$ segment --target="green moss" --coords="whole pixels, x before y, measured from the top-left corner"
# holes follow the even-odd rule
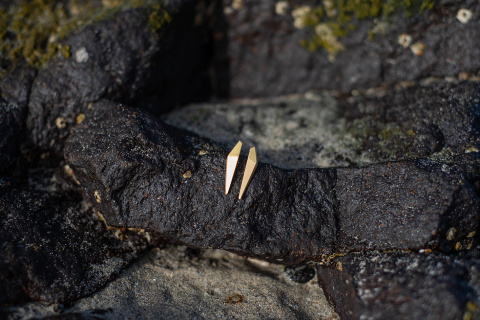
[[[294,25],[299,28],[307,28],[311,29],[312,36],[310,38],[301,40],[300,45],[312,51],[323,48],[331,54],[335,54],[344,49],[338,40],[356,29],[355,21],[367,19],[378,19],[384,22],[388,22],[396,11],[403,10],[409,17],[417,13],[432,9],[434,5],[434,0],[368,0],[364,1],[356,0],[324,0],[322,4],[316,7],[300,7],[292,11],[295,20]],[[373,39],[377,31],[374,27],[368,33],[369,39]],[[326,26],[331,30],[327,33],[322,30],[318,33],[318,26]]]
[[[61,46],[60,51],[64,56],[64,57],[68,59],[71,55],[70,50],[70,46],[68,45],[64,45],[66,46]]]
[[[386,123],[380,122],[369,116],[357,119],[346,124],[345,130],[345,134],[354,139],[357,143],[355,147],[358,152],[362,153],[367,152],[371,161],[375,162],[397,160],[405,157],[416,156],[412,153],[412,148],[415,138],[415,134],[410,130],[406,130],[395,123]]]
[[[73,31],[93,22],[110,18],[117,12],[144,5],[149,5],[153,2],[157,3],[159,1],[147,0],[105,0],[101,1],[77,0],[56,1],[52,0],[22,0],[0,11],[0,57],[6,57],[14,64],[19,60],[24,60],[32,66],[41,67],[52,57],[58,53],[67,58],[70,58],[70,47],[60,45],[62,39]],[[0,70],[2,74],[6,70]]]

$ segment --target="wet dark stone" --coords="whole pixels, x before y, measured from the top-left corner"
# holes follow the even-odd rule
[[[96,216],[96,212],[81,202],[79,197],[72,193],[61,193],[37,191],[30,188],[18,189],[4,181],[0,189],[0,249],[1,253],[0,268],[0,303],[10,303],[34,300],[53,302],[71,301],[90,294],[102,287],[126,266],[146,244],[144,239],[133,234],[128,241],[122,241],[115,236],[113,231],[109,231]]]
[[[0,79],[0,173],[7,171],[15,161],[18,154],[19,144],[24,140],[24,125],[27,114],[27,106],[30,88],[36,72],[33,69],[25,67],[18,67],[6,76]]]
[[[20,65],[15,68],[9,73],[3,77],[0,77],[0,96],[9,102],[18,104],[22,109],[28,104],[30,93],[31,87],[37,72],[34,68],[24,65]]]
[[[194,1],[172,1],[169,5],[163,8],[172,14],[172,23],[165,22],[157,31],[151,24],[150,15],[154,13],[155,8],[138,8],[119,13],[113,18],[92,24],[63,40],[63,45],[70,48],[71,58],[60,56],[51,60],[46,68],[40,71],[33,84],[29,102],[28,127],[33,144],[45,150],[50,149],[61,155],[64,140],[81,115],[88,109],[89,103],[105,98],[117,101],[130,103],[155,113],[161,113],[178,104],[204,99],[209,96],[209,82],[206,76],[207,55],[209,50],[209,36],[204,23],[195,24],[195,16],[200,13]]]
[[[306,283],[312,279],[315,275],[315,269],[310,265],[298,265],[296,266],[285,266],[284,272],[289,279],[295,282],[302,283]]]
[[[383,150],[379,146],[382,137],[386,141],[391,141],[384,146],[392,151],[389,157],[384,155],[383,159],[400,159],[410,157],[426,157],[445,148],[454,154],[480,150],[480,83],[462,81],[453,83],[446,83],[438,82],[427,85],[416,85],[406,88],[387,91],[384,97],[369,97],[365,95],[360,95],[342,100],[342,106],[352,128],[359,123],[381,123],[382,125],[365,126],[366,130],[362,132],[363,137],[359,136],[364,150],[371,149],[375,153],[381,154]],[[398,137],[392,139],[393,134]]]
[[[85,196],[100,210],[111,226],[144,228],[188,245],[201,248],[219,248],[284,264],[299,264],[311,260],[320,260],[327,254],[349,251],[433,248],[450,251],[478,227],[479,200],[473,185],[478,182],[477,153],[461,155],[452,163],[420,159],[377,164],[356,168],[283,170],[260,162],[242,201],[237,199],[240,185],[240,175],[244,169],[246,158],[241,156],[229,196],[224,194],[224,170],[227,151],[220,149],[211,141],[165,124],[144,112],[103,101],[93,105],[87,114],[84,123],[76,128],[66,145],[66,159],[83,187]],[[454,236],[447,236],[448,231],[455,229]]]
[[[328,53],[322,47],[313,52],[300,46],[299,41],[313,38],[313,30],[295,28],[291,10],[302,5],[317,5],[318,1],[305,0],[297,1],[288,1],[290,8],[285,15],[280,15],[275,12],[276,0],[261,1],[245,0],[243,7],[221,17],[217,32],[223,36],[217,38],[217,74],[225,82],[231,85],[217,88],[221,94],[236,97],[253,97],[272,96],[326,89],[349,91],[353,89],[371,88],[383,84],[395,84],[401,81],[410,81],[432,76],[440,77],[455,76],[460,72],[476,73],[480,67],[479,22],[475,19],[480,13],[480,7],[474,1],[445,3],[436,2],[434,9],[410,17],[403,13],[396,14],[384,27],[386,32],[377,32],[373,40],[369,40],[369,31],[373,30],[382,19],[356,21],[352,19],[356,30],[339,40],[346,48],[333,59],[328,59]],[[405,48],[397,42],[402,33],[411,35],[413,44],[418,42],[424,45],[423,54],[415,55],[409,47]],[[458,21],[456,15],[460,8],[470,9],[473,14],[472,20],[465,24]],[[231,8],[231,1],[223,0],[224,6]]]
[[[21,107],[15,103],[9,103],[0,98],[0,173],[7,171],[15,161],[18,151],[19,142],[21,141],[23,121],[26,115],[26,107]]]
[[[320,283],[327,297],[334,305],[336,311],[343,319],[475,319],[479,317],[480,295],[480,262],[476,259],[466,259],[447,255],[420,253],[371,253],[369,254],[351,254],[337,258],[328,266],[319,266],[317,271]]]

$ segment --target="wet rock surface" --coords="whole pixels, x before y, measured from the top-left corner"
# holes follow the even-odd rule
[[[29,112],[27,122],[31,141],[35,146],[56,151],[61,154],[64,140],[73,126],[81,121],[84,112],[88,109],[89,103],[105,98],[123,102],[129,102],[155,113],[163,112],[178,104],[205,98],[209,95],[208,81],[205,74],[209,38],[204,36],[205,27],[194,25],[195,3],[188,1],[174,1],[161,9],[147,8],[132,9],[118,14],[111,19],[94,23],[75,33],[63,40],[63,45],[69,48],[72,57],[59,56],[51,60],[46,68],[40,71],[32,85],[29,103]],[[152,17],[158,17],[160,26],[153,25]],[[164,17],[166,11],[172,13],[171,21]]]
[[[251,0],[239,1],[225,0],[225,24],[219,24],[219,32],[224,37],[218,37],[218,69],[222,70],[222,58],[228,57],[230,65],[227,74],[223,73],[223,82],[230,85],[223,88],[225,94],[229,94],[233,97],[253,97],[272,96],[293,93],[302,93],[312,90],[331,89],[345,91],[375,87],[383,83],[394,84],[400,81],[410,81],[432,76],[440,77],[455,76],[460,72],[466,72],[475,75],[480,67],[478,40],[480,35],[479,21],[480,7],[473,1],[465,2],[437,1],[432,9],[409,16],[400,10],[396,15],[386,21],[381,18],[362,20],[352,19],[356,29],[337,41],[345,48],[332,57],[322,46],[312,52],[299,44],[315,37],[314,28],[295,26],[294,10],[307,5],[314,9],[320,5],[320,1],[285,1],[286,10],[280,13],[276,7],[279,1],[273,0],[259,2]],[[471,19],[464,24],[456,18],[460,9],[470,10]],[[325,47],[338,45],[327,37],[326,42],[333,42]],[[401,37],[409,39],[408,43],[402,42]],[[369,39],[374,32],[374,39]]]
[[[31,84],[36,73],[33,68],[23,67],[19,67],[7,76],[0,79],[0,172],[3,173],[11,167],[18,155],[19,151],[18,145],[25,139],[24,126],[25,120],[28,111],[27,106]]]
[[[338,258],[328,267],[318,267],[319,281],[326,294],[335,305],[335,309],[342,319],[358,319],[362,318],[375,319],[472,319],[478,317],[478,306],[480,302],[479,278],[480,266],[478,259],[462,258],[453,256],[422,253],[382,253],[354,254]]]
[[[23,121],[26,115],[26,107],[21,108],[17,104],[8,102],[0,98],[0,161],[2,165],[0,168],[0,173],[6,171],[15,161],[18,151],[18,145],[21,140]]]
[[[478,318],[479,128],[478,43],[478,3],[440,1],[429,11],[393,15],[389,25],[378,19],[355,21],[357,28],[341,40],[345,48],[335,55],[303,49],[297,42],[308,39],[314,29],[297,29],[290,13],[301,5],[318,5],[309,1],[164,1],[160,3],[108,1],[93,0],[91,5],[104,8],[102,18],[92,20],[62,37],[28,34],[28,28],[40,32],[43,26],[32,26],[30,1],[1,3],[0,11],[0,195],[0,313],[14,319],[43,318],[77,318],[160,317],[301,318],[336,317],[317,287],[312,287],[312,265],[317,265],[323,288],[342,317],[388,318],[398,315],[408,318]],[[242,155],[229,196],[224,195],[225,156],[238,140],[257,148],[260,163],[242,201],[236,199],[246,158]],[[161,116],[173,127],[155,118],[180,104],[209,98],[212,92],[220,96],[250,97],[297,93],[286,97],[194,105]],[[78,1],[46,1],[41,4],[53,8],[44,18],[79,14]],[[201,248],[222,248],[241,255],[287,265],[286,275],[280,276],[283,267]],[[54,52],[40,69],[30,58],[38,62],[50,45]],[[3,40],[16,47],[15,40],[26,45],[6,56]],[[166,240],[190,247],[164,246]],[[161,246],[136,260],[150,246]],[[375,39],[367,40],[368,32],[375,31]],[[303,284],[283,281],[285,276]],[[18,24],[8,25],[13,14]],[[333,89],[341,91],[320,92],[316,89]]]
[[[288,264],[296,264],[310,260],[321,260],[325,254],[373,249],[381,250],[434,248],[452,250],[455,244],[445,238],[448,230],[455,227],[459,242],[478,227],[479,200],[472,185],[479,180],[474,158],[458,159],[459,166],[423,159],[376,164],[361,168],[283,170],[260,162],[243,201],[237,199],[239,177],[234,182],[230,194],[225,197],[223,170],[227,153],[212,142],[165,124],[144,113],[108,102],[101,102],[93,105],[82,125],[76,128],[65,148],[66,159],[84,188],[85,196],[94,202],[111,226],[144,228],[189,245],[205,248],[219,248],[245,255]],[[246,161],[243,157],[239,162],[240,173]]]
[[[114,232],[107,230],[96,214],[95,210],[81,200],[78,193],[63,190],[63,193],[50,191],[55,185],[49,185],[50,192],[28,188],[18,189],[5,181],[1,187],[0,206],[0,218],[2,222],[0,232],[2,259],[0,263],[0,303],[6,303],[36,300],[54,302],[68,302],[90,294],[103,286],[109,281],[145,248],[146,244],[144,237],[132,233],[129,240],[123,241],[116,236]]]

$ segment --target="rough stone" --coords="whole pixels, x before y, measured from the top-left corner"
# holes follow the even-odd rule
[[[28,103],[32,84],[37,72],[34,68],[23,65],[19,65],[13,70],[9,73],[3,77],[0,77],[0,96],[7,101],[11,103],[16,103],[22,108],[26,107]]]
[[[4,173],[15,161],[18,154],[18,147],[24,138],[24,125],[27,112],[27,105],[31,84],[35,75],[35,70],[25,67],[18,67],[8,75],[0,79],[0,173]]]
[[[284,276],[282,266],[276,265],[253,259],[246,259],[221,250],[209,250],[192,253],[187,247],[179,246],[160,249],[156,248],[149,251],[103,289],[85,298],[80,299],[70,306],[66,305],[56,310],[49,306],[45,306],[38,303],[30,303],[3,309],[12,318],[72,319],[133,319],[139,317],[153,319],[271,319],[338,319],[337,315],[332,311],[315,279],[304,284],[295,283]]]
[[[0,169],[0,173],[4,173],[15,162],[18,150],[18,145],[21,140],[22,132],[22,127],[23,121],[26,115],[26,107],[22,108],[15,104],[6,102],[0,98]]]
[[[387,91],[382,90],[371,93],[361,93],[335,96],[329,93],[298,95],[270,98],[240,100],[222,103],[206,103],[190,105],[165,114],[162,119],[169,124],[194,132],[231,148],[239,139],[246,145],[255,146],[260,160],[284,168],[357,166],[386,161],[401,160],[416,157],[426,157],[445,160],[457,154],[474,153],[480,149],[478,128],[480,109],[479,82],[462,82],[453,83],[435,82]]]
[[[2,222],[0,229],[1,256],[0,265],[0,303],[10,303],[34,300],[52,302],[68,302],[90,294],[105,285],[129,263],[146,244],[145,240],[133,233],[128,241],[118,239],[114,231],[107,230],[92,208],[81,202],[78,194],[66,192],[62,193],[39,191],[28,187],[19,190],[11,182],[3,181],[0,191],[0,218]]]
[[[238,1],[243,5],[232,8],[230,0],[223,0],[226,15],[219,17],[217,43],[216,73],[223,86],[217,86],[222,95],[234,97],[255,97],[274,96],[295,93],[302,93],[312,90],[330,89],[345,91],[375,87],[383,83],[392,84],[402,81],[418,80],[430,76],[442,77],[455,76],[461,72],[465,72],[475,76],[480,68],[480,46],[478,40],[480,36],[479,19],[472,19],[467,23],[461,23],[456,17],[458,10],[462,8],[471,10],[474,17],[480,15],[480,6],[474,1],[445,3],[436,1],[433,9],[409,17],[403,13],[399,13],[387,21],[381,19],[351,20],[356,29],[340,40],[345,48],[332,59],[322,47],[312,52],[298,44],[303,40],[312,39],[314,31],[307,28],[295,28],[292,10],[304,5],[317,6],[319,1],[288,1],[289,5],[286,15],[277,14],[275,8],[278,0],[260,1],[250,0]],[[412,45],[424,48],[414,53],[411,47],[406,48],[398,43],[399,35],[406,34],[412,38]],[[369,40],[369,32],[379,30],[373,39]]]
[[[211,141],[167,125],[144,112],[102,101],[93,105],[82,125],[78,126],[66,146],[66,159],[84,189],[85,195],[101,212],[111,226],[144,228],[194,247],[223,249],[247,256],[252,256],[284,264],[297,264],[312,260],[321,260],[327,254],[369,249],[385,250],[434,248],[445,250],[454,250],[456,242],[462,242],[478,225],[479,200],[473,186],[478,180],[475,155],[465,156],[454,164],[423,159],[374,164],[366,167],[348,168],[284,170],[260,162],[242,201],[237,200],[240,177],[236,174],[229,196],[224,195],[224,166],[228,152],[218,147]],[[446,234],[451,227],[457,230],[455,241],[448,240]],[[242,173],[246,158],[241,155],[237,171]],[[188,170],[193,174],[188,178],[182,175]]]
[[[43,149],[50,149],[62,155],[63,142],[70,130],[77,122],[77,117],[86,112],[90,103],[104,98],[131,103],[157,113],[167,110],[177,104],[203,99],[209,95],[209,81],[205,79],[209,36],[205,36],[205,27],[195,25],[194,17],[200,13],[193,1],[170,1],[162,9],[148,8],[138,8],[119,13],[111,19],[94,23],[62,40],[62,45],[69,48],[73,58],[62,56],[54,57],[46,67],[39,72],[32,86],[29,103],[28,128],[33,144]],[[159,15],[164,15],[164,9],[172,14],[171,24],[166,21],[157,29],[151,20],[157,9]],[[80,51],[82,60],[77,59]]]
[[[422,253],[376,253],[352,254],[337,258],[328,266],[318,266],[318,273],[319,281],[326,295],[333,304],[341,319],[475,319],[479,317],[480,291],[480,264],[478,259],[468,259],[445,255]]]
[[[480,84],[476,82],[461,81],[452,83],[436,82],[425,85],[419,84],[400,89],[390,90],[381,97],[369,97],[365,95],[352,96],[342,101],[341,105],[345,117],[351,121],[347,126],[346,131],[357,137],[360,142],[358,150],[372,150],[370,157],[375,161],[395,160],[410,157],[439,157],[441,153],[460,154],[480,151]]]

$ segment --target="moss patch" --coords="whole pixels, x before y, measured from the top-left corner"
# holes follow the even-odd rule
[[[358,153],[368,155],[363,161],[369,162],[390,161],[407,158],[415,156],[412,152],[412,147],[415,140],[415,135],[413,131],[402,128],[397,124],[392,122],[386,123],[376,120],[370,116],[366,116],[347,123],[344,129],[344,134],[348,137],[356,142],[355,148]]]
[[[59,52],[69,59],[70,55],[70,48],[61,46],[60,41],[74,30],[81,28],[93,22],[110,18],[117,12],[144,5],[148,5],[155,1],[142,0],[106,0],[98,1],[88,0],[84,1],[78,0],[61,1],[49,0],[23,0],[0,11],[0,57],[10,61],[14,64],[20,60],[24,60],[29,64],[36,67],[42,67],[53,56]],[[153,12],[160,12],[160,7],[155,0],[156,4]],[[163,24],[158,24],[154,25],[159,29]],[[167,23],[170,19],[163,18]],[[0,68],[0,72],[6,72]]]
[[[323,48],[331,54],[335,54],[344,49],[339,39],[345,36],[356,29],[355,21],[367,19],[380,18],[381,22],[368,33],[371,39],[375,34],[383,29],[379,25],[389,21],[393,14],[400,10],[406,11],[407,17],[433,8],[434,4],[434,0],[369,0],[365,1],[355,0],[324,0],[320,5],[315,7],[305,6],[298,7],[291,12],[294,19],[294,25],[298,28],[308,28],[312,30],[312,38],[300,40],[300,44],[304,47],[311,51],[315,51],[319,48]]]

